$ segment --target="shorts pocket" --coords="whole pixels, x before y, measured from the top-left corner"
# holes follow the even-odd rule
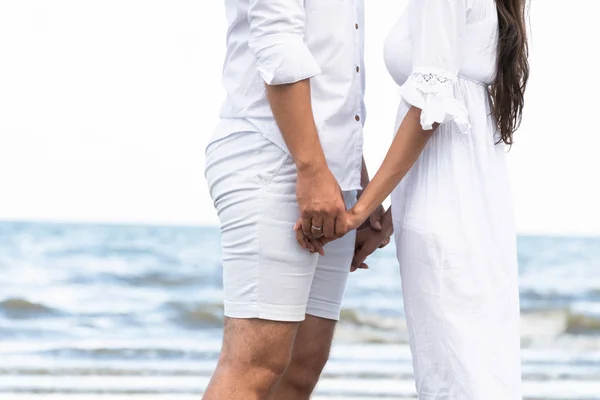
[[[269,187],[285,168],[292,162],[291,157],[288,153],[284,151],[278,146],[264,138],[265,142],[258,151],[258,164],[257,168],[259,181],[262,187],[265,188]]]
[[[273,172],[267,181],[268,182],[265,182],[264,186],[269,186],[275,178],[279,175],[282,170],[290,160],[291,159],[290,155],[286,154],[285,155],[279,163],[277,167]]]

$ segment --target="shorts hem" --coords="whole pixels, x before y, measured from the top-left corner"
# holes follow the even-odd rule
[[[224,315],[229,318],[248,319],[260,319],[273,321],[290,322],[302,322],[305,318],[306,310],[306,306],[289,306],[253,303],[224,302]]]
[[[418,395],[419,400],[433,400],[448,399],[449,395],[446,393],[440,393],[436,394],[424,392],[419,392]]]
[[[327,303],[322,302],[308,299],[309,301],[306,310],[306,314],[316,317],[330,320],[339,321],[340,317],[341,310],[341,306],[334,306]]]

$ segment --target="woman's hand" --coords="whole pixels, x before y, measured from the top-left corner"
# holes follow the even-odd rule
[[[391,233],[375,230],[368,226],[367,228],[361,229],[357,232],[354,257],[353,258],[350,271],[353,272],[359,269],[368,269],[369,267],[365,262],[366,258],[378,249],[383,248],[389,244]]]
[[[381,204],[369,217],[358,229],[359,230],[365,228],[370,227],[377,231],[381,231],[382,227],[382,223],[385,212],[385,208]]]

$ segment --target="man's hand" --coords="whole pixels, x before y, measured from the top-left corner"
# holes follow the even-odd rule
[[[315,237],[306,234],[303,230],[303,220],[302,218],[297,221],[294,227],[294,231],[296,231],[296,237],[300,246],[313,252],[317,252],[322,255],[324,255],[323,247],[330,242],[342,237],[347,233],[352,230],[358,229],[362,222],[366,220],[366,216],[362,218],[352,213],[352,210],[348,211],[344,209],[341,213],[337,215],[336,220],[335,235],[332,237],[326,237],[322,235]]]
[[[305,237],[312,239],[322,238],[327,239],[334,239],[346,233],[347,229],[344,215],[346,211],[345,205],[339,185],[326,164],[321,165],[314,165],[308,168],[298,168],[297,189],[297,199],[300,211],[301,230]]]
[[[345,217],[346,209],[341,190],[336,180],[325,163],[322,165],[314,164],[306,168],[298,167],[297,190],[297,199],[300,211],[300,218],[294,227],[299,244],[306,249],[324,255],[323,247],[324,243],[335,239],[344,235],[348,230]]]
[[[353,272],[359,269],[367,269],[369,268],[365,261],[370,254],[374,253],[379,248],[385,247],[390,241],[390,237],[380,230],[376,230],[370,227],[365,227],[367,228],[360,229],[357,233],[355,248],[354,258],[353,258],[350,271]]]
[[[324,256],[324,246],[330,242],[338,238],[343,236],[350,231],[355,229],[359,232],[363,232],[361,237],[359,237],[361,245],[365,239],[367,232],[379,233],[383,239],[379,244],[381,248],[385,247],[389,242],[389,238],[393,232],[391,220],[391,212],[387,212],[381,207],[383,213],[380,218],[378,215],[376,221],[380,221],[379,229],[375,229],[371,227],[370,222],[366,215],[356,214],[354,209],[348,211],[344,211],[336,217],[336,227],[335,236],[331,238],[323,236],[314,238],[302,232],[302,219],[299,219],[294,226],[296,233],[297,240],[300,246],[312,252],[317,252]]]

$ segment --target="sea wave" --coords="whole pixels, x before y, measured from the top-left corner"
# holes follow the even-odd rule
[[[9,318],[19,319],[20,318],[37,318],[47,316],[54,316],[60,314],[58,310],[40,303],[33,302],[22,298],[10,298],[0,302],[0,312]]]
[[[205,283],[200,276],[178,275],[173,275],[168,273],[154,272],[132,276],[113,276],[117,280],[132,286],[138,287],[143,286],[169,288],[185,287]]]
[[[71,259],[80,258],[94,259],[101,260],[109,258],[118,258],[130,261],[135,260],[150,261],[158,264],[172,266],[178,266],[181,264],[179,258],[174,254],[149,247],[148,248],[131,245],[121,244],[123,245],[81,245],[56,249],[52,251],[46,251],[44,256],[50,259],[63,259],[67,258]]]
[[[567,313],[568,315],[566,333],[577,334],[600,334],[600,317],[596,316],[585,315],[577,313]]]
[[[203,351],[192,348],[143,348],[121,347],[79,348],[70,348],[57,348],[38,352],[38,354],[60,358],[81,358],[103,360],[101,359],[112,360],[158,360],[181,359],[196,359],[198,360],[215,358],[218,354],[218,347],[211,351]]]
[[[523,311],[521,315],[521,335],[525,345],[541,338],[556,338],[564,335],[579,336],[600,336],[600,314],[585,309],[563,308]],[[351,342],[382,343],[408,343],[408,334],[405,318],[399,313],[384,313],[356,308],[343,308],[336,334],[339,339]],[[153,325],[159,320],[166,321],[174,328],[189,330],[218,329],[223,326],[223,305],[219,302],[185,301],[185,300],[166,302],[155,309],[156,318],[136,319],[134,314],[126,315],[123,323],[149,330],[154,329]],[[21,297],[14,297],[0,301],[0,318],[29,320],[33,321],[37,318],[56,317],[67,320],[77,316],[46,304]],[[93,318],[111,318],[115,321],[124,318],[121,314],[113,314],[105,312],[86,314],[88,326]],[[147,279],[161,280],[165,277],[155,276]],[[27,326],[20,325],[17,329],[24,330]],[[82,327],[83,319],[76,324]],[[0,328],[9,329],[10,324]]]
[[[213,358],[204,360],[182,359],[163,360],[159,363],[149,363],[145,360],[131,361],[132,360],[105,361],[94,359],[80,359],[75,362],[71,359],[55,359],[50,363],[38,365],[14,364],[8,363],[0,366],[0,376],[43,377],[85,377],[89,376],[102,377],[171,377],[210,376],[216,365],[217,360]],[[333,357],[322,374],[322,379],[382,379],[413,380],[413,374],[412,363],[408,360],[397,360],[385,362],[377,359],[355,363]],[[600,381],[600,365],[566,365],[561,363],[551,364],[532,364],[525,362],[522,376],[524,381]]]
[[[564,335],[575,336],[591,336],[589,343],[593,343],[593,348],[600,347],[600,316],[587,314],[567,309],[557,309],[532,312],[523,312],[521,316],[521,333],[523,344],[527,345],[537,339],[555,339]],[[405,343],[409,340],[405,319],[401,316],[384,316],[352,309],[343,309],[340,321],[336,334],[338,338],[345,341],[379,343]]]
[[[170,316],[170,320],[180,326],[191,329],[196,328],[220,328],[223,324],[223,305],[215,303],[200,303],[178,302],[171,302],[166,304],[162,307]]]

